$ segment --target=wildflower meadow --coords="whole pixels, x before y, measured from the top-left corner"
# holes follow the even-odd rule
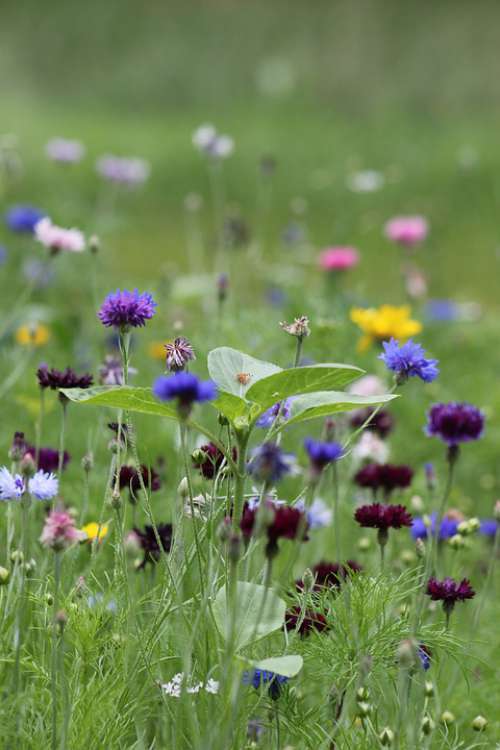
[[[0,749],[261,750],[486,750],[500,747],[499,579],[500,533],[498,302],[498,132],[491,114],[500,101],[469,110],[490,59],[485,46],[468,79],[456,78],[448,59],[456,59],[469,27],[471,6],[439,15],[437,30],[448,33],[439,52],[451,110],[439,111],[440,84],[415,71],[425,52],[432,10],[418,22],[413,1],[398,22],[399,3],[358,12],[372,24],[355,23],[348,8],[284,6],[194,8],[142,8],[134,26],[132,3],[91,3],[70,19],[67,5],[54,2],[54,21],[69,44],[78,19],[96,36],[74,42],[74,72],[80,86],[78,97],[67,83],[66,51],[48,26],[26,28],[41,10],[29,2],[26,19],[11,4],[5,25],[13,44],[23,36],[54,51],[38,64],[23,50],[0,129],[1,420],[0,459]],[[384,60],[379,63],[387,98],[373,94],[370,51],[364,50],[365,82],[359,83],[348,38],[362,43],[377,20],[388,51],[396,55],[396,37],[407,41],[400,72]],[[197,64],[180,48],[156,57],[162,27],[171,46],[181,39],[200,56]],[[273,41],[266,54],[253,41],[262,31]],[[112,35],[121,33],[134,68]],[[411,48],[415,28],[424,49]],[[490,21],[476,8],[484,34]],[[111,41],[104,50],[96,27]],[[323,67],[336,67],[330,82]]]

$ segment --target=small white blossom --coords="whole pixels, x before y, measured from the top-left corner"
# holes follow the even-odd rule
[[[205,691],[211,694],[217,694],[219,691],[219,687],[220,683],[212,678],[209,678],[206,683],[205,686]]]
[[[31,495],[40,500],[49,500],[57,495],[59,487],[58,480],[55,474],[51,473],[47,473],[42,470],[38,470],[28,483],[28,489]]]
[[[352,450],[352,457],[356,463],[361,463],[365,461],[372,461],[376,463],[383,464],[387,462],[389,455],[389,448],[386,442],[382,440],[373,432],[369,430],[365,430]]]
[[[80,230],[72,228],[66,229],[53,224],[49,217],[45,217],[36,224],[34,230],[36,240],[37,240],[46,247],[55,252],[62,250],[70,252],[82,252],[85,248],[85,238],[83,234]]]

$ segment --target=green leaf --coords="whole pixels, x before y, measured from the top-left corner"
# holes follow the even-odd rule
[[[249,420],[253,410],[259,408],[254,404],[252,404],[230,393],[219,391],[217,399],[209,403],[230,420],[230,421],[234,422],[238,419]]]
[[[237,602],[235,632],[235,646],[237,650],[253,641],[261,638],[282,627],[285,619],[286,603],[272,591],[261,585],[248,582],[238,581],[236,585],[236,598]],[[230,611],[228,605],[226,588],[224,585],[218,592],[214,601],[212,609],[216,624],[221,634],[227,639],[229,635],[230,621]]]
[[[177,412],[174,406],[158,401],[154,395],[151,388],[123,386],[98,386],[87,389],[59,389],[72,402],[116,408],[134,412],[177,419]]]
[[[270,671],[278,675],[291,678],[297,675],[303,667],[303,658],[299,655],[287,655],[280,657],[273,657],[258,661],[252,662],[252,666],[258,669],[263,670]]]
[[[247,392],[253,384],[270,375],[282,372],[281,368],[274,364],[254,358],[240,351],[227,347],[221,347],[211,351],[208,356],[208,369],[210,376],[222,391],[232,394],[240,399],[244,399]],[[241,382],[241,380],[248,378],[248,382]]]
[[[275,373],[260,380],[249,388],[246,393],[247,399],[257,402],[263,411],[277,402],[292,396],[340,388],[359,377],[364,371],[354,366],[341,364],[329,363],[310,366],[293,368]]]
[[[298,396],[290,402],[290,418],[280,425],[280,429],[318,417],[326,417],[336,413],[349,411],[367,406],[374,406],[387,403],[398,396],[394,394],[389,394],[372,397],[352,395],[344,392],[326,391]]]

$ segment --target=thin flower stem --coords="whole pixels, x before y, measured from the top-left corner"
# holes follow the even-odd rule
[[[36,420],[35,451],[35,466],[38,467],[39,458],[42,435],[43,425],[45,413],[45,392],[43,388],[39,388],[39,410],[38,419]]]
[[[340,523],[339,490],[338,471],[336,462],[333,462],[332,468],[333,490],[334,519],[333,517],[335,539],[336,559],[340,562],[342,558],[341,545]]]
[[[61,559],[62,553],[56,550],[54,553],[54,596],[53,607],[52,630],[51,672],[51,688],[52,710],[52,750],[58,750],[57,732],[58,716],[57,684],[58,670],[58,647],[57,618],[59,599],[59,595],[61,572]]]
[[[63,395],[61,402],[61,406],[62,410],[61,417],[60,433],[59,442],[58,465],[58,477],[60,478],[64,463],[65,437],[67,418],[67,400]]]
[[[246,474],[247,449],[249,437],[249,431],[240,432],[236,432],[237,452],[237,463],[235,479],[234,498],[232,518],[233,529],[238,530],[243,511]]]
[[[370,423],[378,413],[383,407],[385,403],[381,403],[371,412],[363,423],[353,432],[349,436],[345,442],[343,446],[344,454],[347,455],[346,451],[349,446],[357,437]],[[389,395],[392,395],[396,390],[398,386],[398,382],[395,382],[389,391]]]
[[[193,490],[188,459],[187,438],[187,428],[185,422],[180,421],[180,435],[181,449],[183,457],[185,474],[188,486],[188,493],[195,546],[199,569],[200,585],[202,597],[204,594],[205,588],[204,577],[204,568],[203,559],[198,531],[198,527],[195,512],[193,498]]]
[[[500,548],[500,532],[499,523],[497,522],[496,530],[488,568],[484,584],[478,604],[473,617],[471,630],[474,634],[479,624],[482,611],[489,595],[489,591]]]

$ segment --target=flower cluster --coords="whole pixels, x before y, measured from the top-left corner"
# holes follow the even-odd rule
[[[141,490],[143,485],[148,490],[153,492],[159,490],[161,486],[160,478],[156,471],[151,467],[140,465],[140,471],[137,470],[135,466],[121,465],[119,475],[119,483],[120,489],[128,489],[132,498]]]
[[[210,124],[204,124],[195,131],[192,138],[193,145],[201,152],[214,159],[224,159],[229,157],[232,153],[234,149],[234,141],[230,136],[218,133],[215,127]]]
[[[330,247],[321,252],[319,259],[319,264],[322,269],[326,271],[343,271],[348,270],[358,265],[359,261],[359,253],[355,248],[349,247]]]
[[[142,185],[149,177],[151,170],[149,163],[143,159],[137,158],[118,157],[113,155],[106,154],[99,158],[96,163],[96,170],[99,175],[109,182],[131,188]]]
[[[355,519],[361,527],[376,528],[381,531],[386,531],[390,528],[397,529],[404,527],[404,526],[411,527],[413,519],[411,515],[403,505],[386,505],[378,503],[372,504],[359,507],[355,512]]]
[[[282,421],[287,421],[290,417],[293,399],[289,398],[281,402],[278,402],[268,409],[257,419],[256,424],[257,427],[269,429],[275,422],[278,417]]]
[[[362,568],[355,560],[348,560],[345,564],[321,561],[312,567],[311,571],[314,577],[313,590],[319,592],[325,589],[338,589],[345,580],[352,575],[360,572]],[[296,581],[296,587],[301,591],[304,587],[304,582],[301,578]]]
[[[451,612],[458,601],[463,601],[471,599],[475,596],[475,592],[471,586],[469,580],[465,578],[458,582],[449,577],[447,577],[440,581],[433,577],[429,579],[426,592],[433,601],[442,601],[444,610],[447,615]]]
[[[210,380],[204,381],[200,381],[196,375],[186,372],[178,372],[170,376],[161,376],[154,381],[153,388],[153,394],[161,401],[176,401],[178,409],[180,415],[184,417],[188,416],[194,403],[210,401],[216,398],[217,394],[217,388],[214,382]]]
[[[319,473],[329,464],[338,460],[345,454],[343,448],[338,442],[328,442],[316,441],[308,437],[303,444],[309,456],[312,468],[314,472]]]
[[[293,470],[295,465],[295,459],[293,455],[285,452],[274,442],[268,442],[260,445],[253,450],[250,461],[247,468],[249,473],[258,481],[268,484],[273,484],[278,482]]]
[[[329,628],[325,615],[320,612],[309,609],[302,610],[301,606],[295,606],[286,611],[285,620],[285,626],[287,631],[296,631],[301,637],[305,637],[309,635],[314,631],[321,632]]]
[[[172,543],[173,528],[171,524],[167,523],[161,523],[154,527],[150,525],[146,525],[143,530],[134,526],[133,533],[138,544],[144,554],[142,562],[138,566],[138,570],[145,568],[148,563],[153,564],[157,563],[160,559],[162,551],[166,553],[170,551]]]
[[[207,693],[212,694],[217,694],[219,691],[219,682],[212,678],[208,678],[205,683],[201,681],[194,683],[186,684],[186,678],[184,673],[177,673],[169,682],[161,684],[161,688],[165,694],[171,697],[180,698],[184,689],[187,694],[196,694],[203,690]]]
[[[58,480],[55,474],[38,470],[26,483],[23,477],[19,474],[13,474],[5,467],[0,468],[0,500],[18,500],[23,496],[27,489],[30,495],[39,500],[48,500],[52,499],[57,495],[59,487]]]
[[[179,372],[185,369],[187,364],[191,361],[195,361],[196,357],[193,348],[189,341],[184,337],[176,337],[173,341],[169,342],[164,346],[166,353],[166,369],[171,372]]]
[[[80,141],[76,140],[67,139],[59,137],[55,137],[48,141],[45,147],[45,152],[48,158],[55,162],[66,164],[71,164],[80,162],[85,154],[85,147]]]
[[[385,230],[386,237],[392,241],[407,247],[413,247],[425,240],[428,233],[428,224],[425,218],[417,215],[418,216],[406,216],[396,217],[386,223]]]

